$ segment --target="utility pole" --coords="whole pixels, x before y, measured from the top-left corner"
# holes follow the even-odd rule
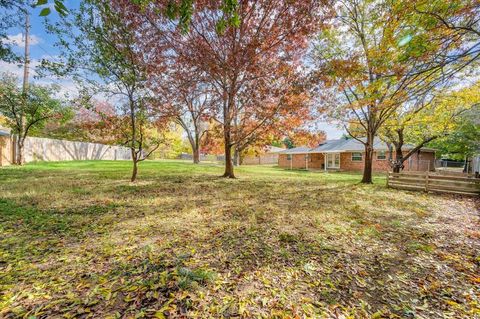
[[[25,37],[24,42],[25,46],[24,55],[24,65],[23,86],[22,90],[23,100],[23,109],[20,116],[20,131],[18,132],[17,143],[17,152],[16,161],[18,165],[22,165],[24,161],[23,149],[24,147],[26,124],[26,120],[25,111],[27,107],[28,100],[29,78],[30,51],[29,44],[30,46],[30,20],[28,8],[26,8],[24,12],[25,12]]]
[[[29,46],[30,42],[29,40],[30,36],[29,37],[30,29],[30,21],[28,9],[26,10],[25,11],[25,41],[24,62],[24,67],[23,88],[23,93],[25,96],[28,90],[29,80],[29,72],[30,54],[30,50]]]

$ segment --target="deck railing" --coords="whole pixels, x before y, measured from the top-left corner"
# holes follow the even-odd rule
[[[411,190],[416,190],[428,192],[437,192],[470,195],[480,195],[480,179],[471,174],[462,176],[452,176],[444,175],[433,172],[404,172],[398,173],[388,172],[387,179],[387,186],[393,188]]]

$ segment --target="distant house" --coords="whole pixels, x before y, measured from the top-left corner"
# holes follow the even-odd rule
[[[290,149],[279,152],[278,165],[283,168],[296,169],[340,170],[345,171],[361,171],[364,167],[364,145],[355,139],[339,139],[337,140],[328,140],[313,148],[303,146]],[[420,171],[434,170],[435,152],[433,149],[423,148],[411,156],[404,164],[405,170]],[[374,139],[373,171],[386,171],[390,169],[389,160],[392,158],[387,144],[379,139]],[[412,149],[412,146],[407,145],[402,149],[406,152]]]
[[[277,164],[278,160],[279,152],[284,151],[285,149],[269,145],[263,150],[264,151],[259,153],[254,156],[248,156],[244,157],[242,161],[242,165],[252,165],[273,164]]]

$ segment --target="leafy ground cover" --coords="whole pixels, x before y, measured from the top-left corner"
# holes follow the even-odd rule
[[[475,198],[428,194],[387,189],[383,177],[377,176],[375,185],[358,185],[358,174],[288,171],[273,167],[245,167],[238,169],[239,180],[220,179],[221,167],[205,164],[198,166],[172,161],[142,163],[139,183],[129,184],[130,162],[78,162],[44,163],[0,169],[0,318],[136,318],[149,317],[164,318],[251,317],[274,318],[475,318],[480,316],[480,204]]]

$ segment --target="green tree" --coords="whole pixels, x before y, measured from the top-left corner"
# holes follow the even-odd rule
[[[453,130],[446,136],[431,143],[431,147],[437,149],[437,154],[452,159],[462,160],[463,159],[468,158],[480,152],[480,108],[478,104],[461,114],[458,119],[457,124]]]
[[[6,118],[6,124],[11,128],[13,133],[16,134],[16,155],[15,163],[21,165],[24,163],[24,154],[23,154],[25,139],[32,130],[41,128],[47,120],[52,119],[61,120],[70,110],[66,107],[63,101],[55,97],[56,92],[58,92],[58,87],[52,86],[31,85],[26,95],[19,86],[17,78],[8,74],[3,74],[0,79],[0,114]]]
[[[159,121],[152,113],[153,98],[147,86],[147,80],[145,67],[140,58],[141,54],[135,45],[136,31],[134,27],[127,23],[120,6],[115,6],[101,0],[90,0],[81,2],[78,10],[73,10],[56,25],[52,25],[48,28],[59,37],[59,44],[64,60],[58,63],[45,63],[44,67],[58,75],[69,75],[74,77],[81,88],[83,103],[88,106],[98,95],[107,96],[114,106],[117,115],[110,118],[112,122],[112,129],[117,137],[117,143],[130,147],[133,164],[131,182],[136,181],[139,163],[145,160],[158,148],[160,144],[155,123]]]
[[[404,43],[409,34],[409,30],[401,2],[389,0],[376,1],[368,0],[347,0],[339,3],[335,17],[327,22],[327,27],[320,35],[314,49],[314,60],[316,67],[314,78],[320,85],[319,89],[323,94],[322,99],[331,117],[343,121],[349,134],[363,144],[365,149],[362,183],[372,183],[373,142],[380,129],[391,116],[403,105],[413,97],[423,91],[425,86],[433,84],[426,80],[436,69],[416,77],[411,74],[423,63],[422,59],[436,47],[427,50],[411,51],[406,50]],[[349,129],[355,127],[355,132]]]
[[[19,61],[19,57],[13,52],[11,44],[8,40],[8,30],[15,26],[19,26],[23,21],[24,12],[25,6],[25,1],[21,0],[0,0],[0,61],[6,61],[10,62],[15,61]]]

